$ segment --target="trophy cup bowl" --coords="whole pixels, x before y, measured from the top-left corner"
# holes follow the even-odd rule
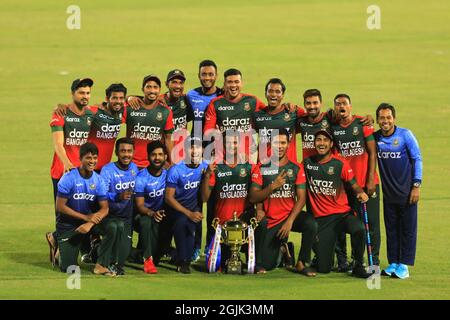
[[[248,240],[246,235],[246,231],[248,228],[248,224],[242,221],[237,218],[237,213],[235,212],[232,219],[228,221],[223,225],[223,229],[225,233],[223,243],[229,246],[231,255],[229,259],[226,264],[226,272],[229,274],[242,274],[242,262],[240,258],[240,252],[241,246],[245,244]]]

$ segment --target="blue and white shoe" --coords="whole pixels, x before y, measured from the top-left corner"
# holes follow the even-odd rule
[[[394,273],[398,266],[398,264],[396,263],[391,263],[386,269],[382,270],[381,274],[385,276],[391,276],[393,272]]]
[[[408,266],[404,264],[398,264],[397,268],[395,270],[392,274],[392,278],[393,277],[401,279],[405,279],[409,277],[409,273]]]
[[[200,258],[201,251],[200,248],[196,248],[195,247],[194,252],[191,259],[192,262],[197,262]]]

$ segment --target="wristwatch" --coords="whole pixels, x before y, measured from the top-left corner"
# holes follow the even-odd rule
[[[413,187],[419,188],[421,185],[421,183],[419,182],[414,182],[413,185]]]

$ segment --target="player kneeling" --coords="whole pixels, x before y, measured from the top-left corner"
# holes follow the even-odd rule
[[[287,154],[289,143],[289,133],[284,129],[272,131],[271,142],[271,150],[273,151],[270,162],[263,164],[259,164],[252,176],[252,186],[250,190],[250,201],[257,204],[257,218],[260,223],[256,233],[256,269],[258,273],[264,273],[277,267],[279,263],[280,249],[287,241],[290,231],[301,232],[302,236],[301,248],[295,268],[297,272],[310,277],[316,276],[314,271],[308,267],[311,257],[312,246],[316,238],[317,224],[312,215],[308,213],[300,213],[306,201],[306,194],[305,185],[300,182],[301,178],[299,165],[289,160]]]

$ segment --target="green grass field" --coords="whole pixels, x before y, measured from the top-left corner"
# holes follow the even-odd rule
[[[0,6],[0,68],[1,124],[0,163],[0,299],[446,299],[450,298],[450,179],[449,123],[450,117],[450,26],[448,22],[449,3],[445,0],[418,1],[375,1],[381,8],[381,30],[369,31],[366,26],[367,8],[373,1],[298,1],[292,0],[224,1],[219,4],[209,1],[131,1],[121,5],[108,1],[20,1],[4,0]],[[43,234],[54,227],[52,191],[49,170],[53,153],[49,126],[50,114],[55,103],[70,101],[70,85],[73,79],[87,75],[95,80],[91,102],[101,101],[106,87],[116,80],[125,83],[131,93],[139,93],[143,75],[155,73],[164,78],[169,69],[180,68],[187,74],[186,89],[198,86],[196,75],[198,62],[207,57],[219,64],[219,75],[229,66],[243,70],[245,91],[264,98],[264,84],[270,77],[281,77],[287,85],[286,100],[301,103],[301,94],[306,88],[320,88],[329,107],[336,92],[347,92],[352,98],[354,112],[360,114],[374,113],[376,106],[383,101],[392,102],[398,109],[398,125],[411,128],[419,140],[424,161],[424,181],[421,194],[416,266],[410,269],[411,278],[403,281],[383,278],[380,290],[368,290],[365,281],[338,274],[321,275],[313,280],[279,269],[264,276],[231,276],[196,272],[187,276],[178,274],[169,267],[161,267],[158,275],[149,276],[138,270],[127,269],[127,277],[112,279],[91,275],[87,266],[82,269],[81,290],[67,290],[66,275],[53,270],[48,261],[48,249]],[[81,7],[81,30],[66,29],[66,7],[75,3]],[[382,250],[382,266],[387,265],[384,236]],[[293,236],[297,249],[299,236]]]

